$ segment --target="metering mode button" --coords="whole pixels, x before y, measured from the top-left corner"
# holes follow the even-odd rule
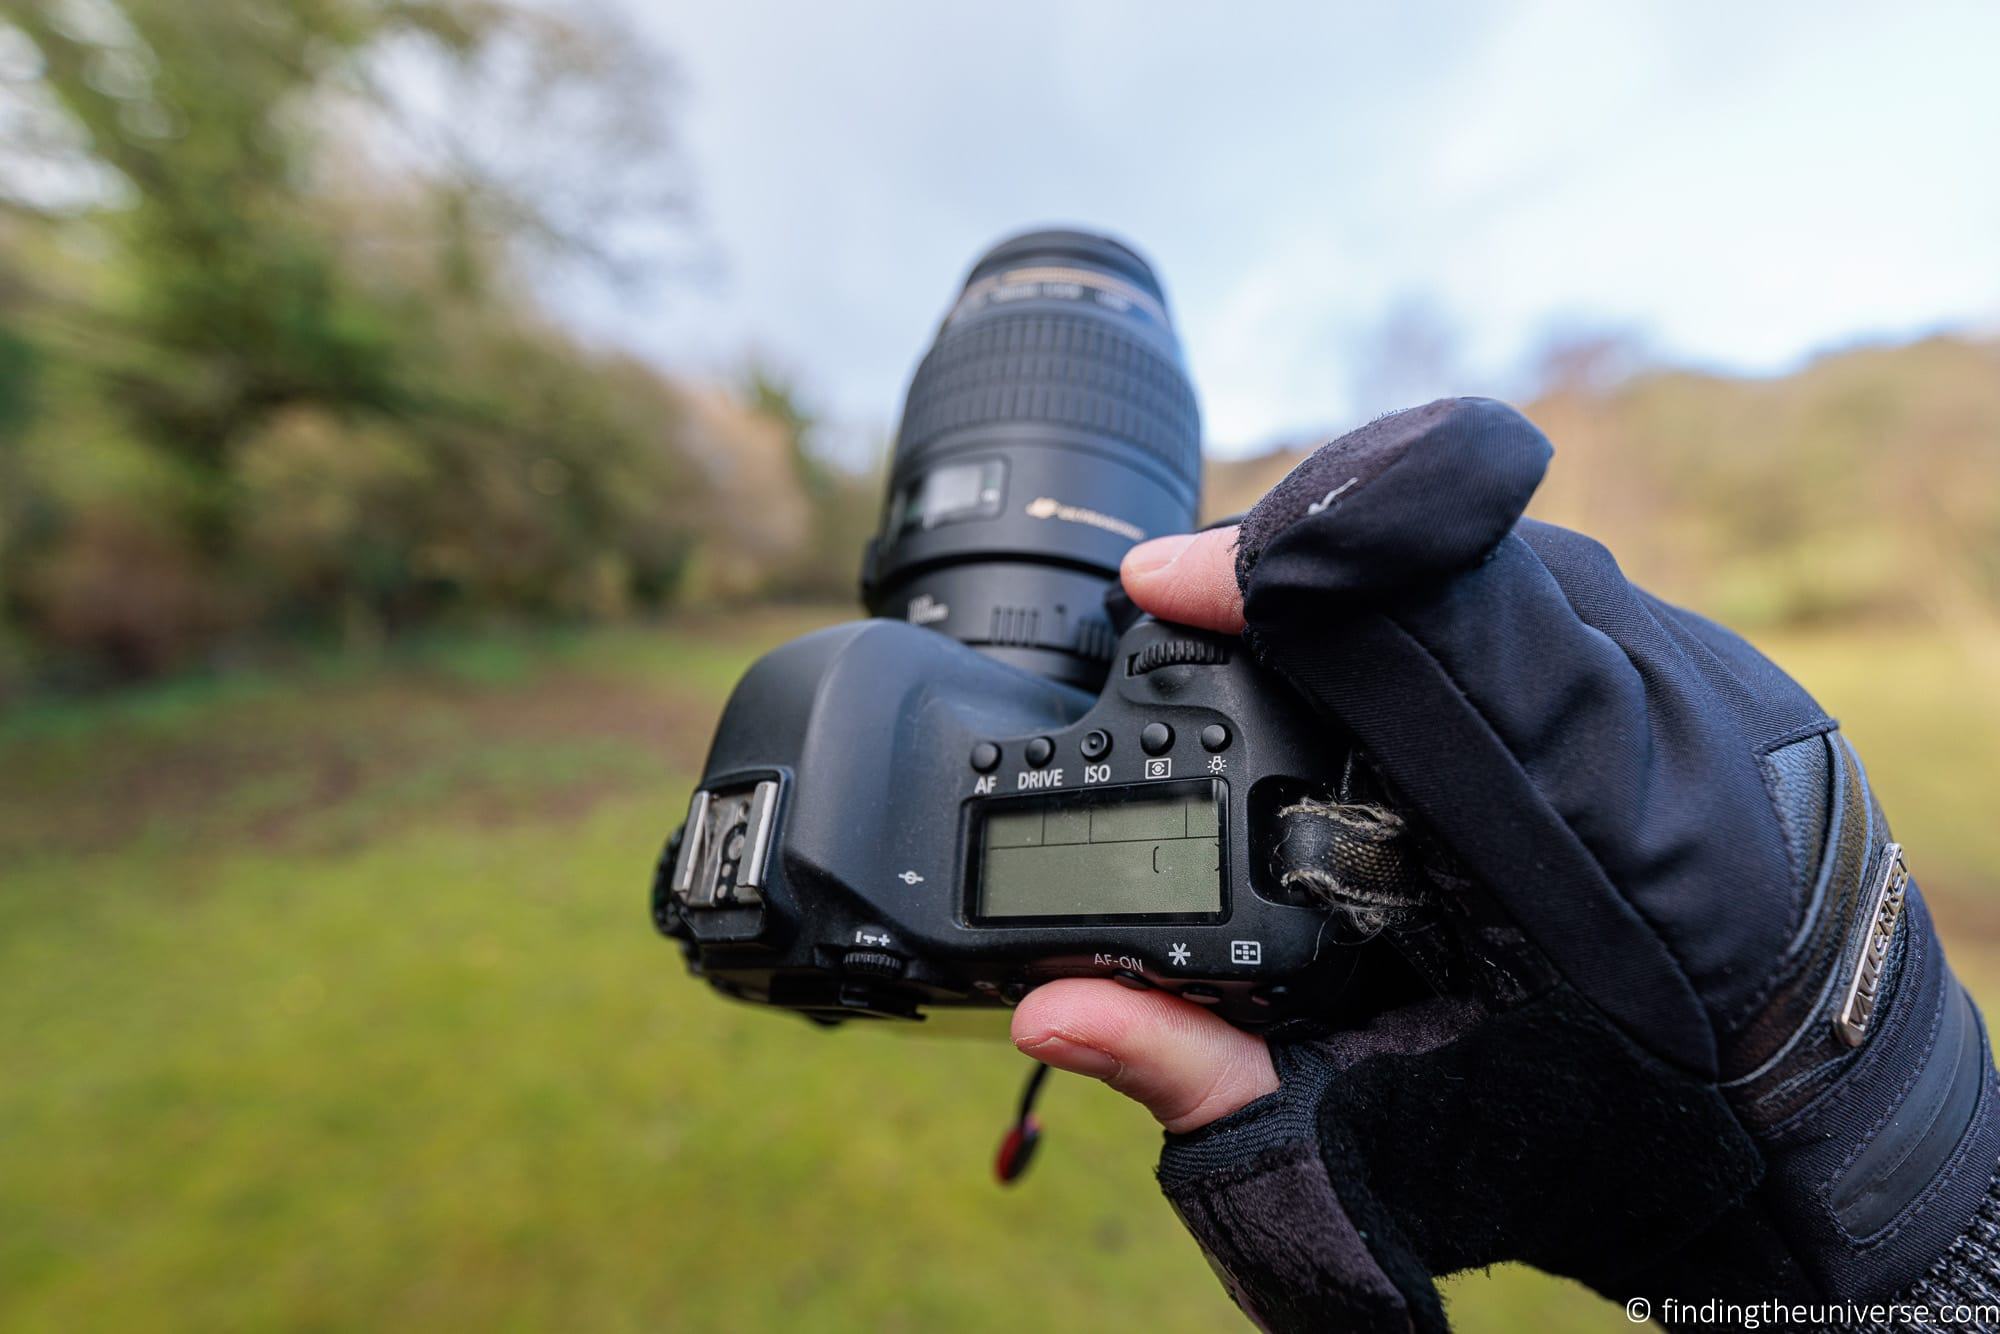
[[[671,881],[671,891],[687,908],[709,908],[761,903],[772,845],[779,788],[776,780],[762,780],[751,785],[715,790],[698,790],[692,799],[679,854]]]

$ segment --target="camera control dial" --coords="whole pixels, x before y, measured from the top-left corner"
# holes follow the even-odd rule
[[[1218,666],[1229,662],[1229,651],[1225,644],[1209,639],[1172,638],[1153,641],[1128,659],[1128,674],[1138,676],[1169,666]]]

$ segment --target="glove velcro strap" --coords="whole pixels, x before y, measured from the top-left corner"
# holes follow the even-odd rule
[[[1854,750],[1837,732],[1795,744],[1825,747],[1829,761],[1819,779],[1830,818],[1819,832],[1824,848],[1801,839],[1799,860],[1816,868],[1798,934],[1759,1009],[1724,1044],[1725,1067],[1746,1070],[1723,1087],[1771,1161],[1775,1186],[1771,1209],[1813,1291],[1836,1297],[1877,1297],[1908,1285],[1972,1219],[2000,1144],[1991,1055],[1979,1014],[1946,964],[1918,887],[1911,881]]]
[[[1894,968],[1894,991],[1863,1046],[1842,1064],[1840,1078],[1810,1106],[1764,1136],[1776,1179],[1793,1187],[1780,1193],[1787,1227],[1818,1290],[1836,1297],[1876,1296],[1908,1285],[1967,1227],[1982,1200],[1991,1165],[2000,1154],[2000,1120],[1991,1051],[1981,1021],[1943,958],[1920,894],[1912,887]]]

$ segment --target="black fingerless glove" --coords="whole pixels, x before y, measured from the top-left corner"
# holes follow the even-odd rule
[[[1551,455],[1543,435],[1505,405],[1452,399],[1381,420],[1321,449],[1266,498],[1241,526],[1239,572],[1253,652],[1358,741],[1440,852],[1430,856],[1454,983],[1443,996],[1346,1033],[1299,1025],[1272,1035],[1281,1090],[1193,1135],[1170,1136],[1159,1173],[1168,1195],[1247,1312],[1270,1329],[1444,1329],[1432,1276],[1513,1259],[1578,1278],[1610,1296],[1816,1300],[1885,1297],[1916,1283],[1974,1223],[2000,1155],[1992,1061],[1980,1015],[1956,982],[1852,748],[1804,690],[1729,631],[1634,588],[1596,542],[1520,516]]]

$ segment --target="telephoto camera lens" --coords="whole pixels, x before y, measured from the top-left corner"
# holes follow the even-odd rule
[[[1200,414],[1161,286],[1145,259],[1118,240],[1079,231],[1043,229],[1000,242],[976,263],[912,379],[893,452],[883,521],[863,568],[863,596],[869,613],[938,629],[994,657],[1089,690],[1103,684],[1115,640],[1102,603],[1126,550],[1143,539],[1193,528],[1199,498]]]

